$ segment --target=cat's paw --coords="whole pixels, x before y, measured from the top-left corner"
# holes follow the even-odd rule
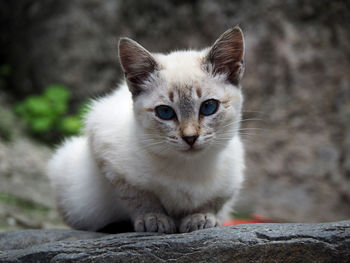
[[[135,219],[134,224],[134,228],[136,232],[152,232],[165,233],[169,234],[176,233],[176,227],[174,221],[168,216],[164,214],[156,213],[148,213],[139,216]]]
[[[220,225],[220,223],[213,213],[198,213],[197,214],[193,214],[186,217],[182,219],[179,229],[180,233],[185,233],[201,229],[210,228],[215,227]]]

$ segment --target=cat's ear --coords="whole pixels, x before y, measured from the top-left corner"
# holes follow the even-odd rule
[[[230,29],[225,32],[220,36],[209,50],[206,56],[205,61],[206,65],[209,72],[214,75],[219,74],[224,74],[227,76],[227,80],[234,85],[238,85],[243,75],[244,69],[244,39],[242,31],[239,27],[235,27]]]
[[[130,90],[134,98],[142,92],[142,83],[148,79],[149,75],[157,69],[157,64],[151,53],[144,48],[136,42],[128,38],[121,38],[119,42],[119,56],[122,68],[124,72]]]

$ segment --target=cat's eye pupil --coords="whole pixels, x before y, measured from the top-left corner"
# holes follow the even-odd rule
[[[206,116],[212,115],[213,114],[217,111],[218,107],[219,104],[217,100],[213,99],[211,99],[204,101],[201,105],[200,110],[200,114]]]
[[[160,119],[166,120],[170,120],[174,118],[175,117],[175,113],[173,109],[171,107],[164,105],[160,105],[155,108],[156,114]]]

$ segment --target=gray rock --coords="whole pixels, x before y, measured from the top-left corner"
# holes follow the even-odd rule
[[[96,233],[67,230],[33,230],[8,232],[0,235],[0,262],[149,262],[349,262],[350,256],[350,220],[341,222],[316,224],[257,224],[222,227],[197,231],[187,234],[164,235],[148,233],[130,233],[111,235],[105,235]]]
[[[10,133],[10,140],[4,140],[0,134],[0,231],[22,228],[46,228],[54,226],[61,227],[64,225],[56,210],[55,200],[53,192],[51,189],[49,180],[45,173],[47,160],[52,155],[52,150],[48,147],[37,142],[26,136],[18,119],[11,110],[11,108],[6,101],[2,91],[0,91],[0,126],[5,126]],[[9,117],[7,123],[4,123],[4,111]]]
[[[5,232],[0,234],[0,251],[7,251],[30,248],[35,246],[54,242],[63,241],[84,240],[101,237],[105,235],[105,234],[93,232],[81,231],[76,230],[56,229],[46,230],[42,229],[40,230],[21,230]]]

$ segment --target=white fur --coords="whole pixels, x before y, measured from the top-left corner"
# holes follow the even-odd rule
[[[55,154],[49,164],[48,173],[56,190],[59,206],[67,222],[74,227],[80,229],[96,230],[111,222],[130,218],[131,212],[119,198],[113,183],[117,178],[122,178],[131,185],[150,191],[158,197],[166,211],[170,214],[193,210],[209,201],[219,193],[231,195],[232,199],[223,207],[218,215],[222,219],[226,219],[243,181],[244,157],[243,147],[238,135],[242,97],[240,89],[224,82],[224,76],[210,76],[201,69],[200,61],[207,51],[192,51],[174,52],[168,55],[153,55],[162,68],[158,75],[150,78],[148,87],[152,86],[155,90],[133,100],[126,84],[122,84],[113,94],[95,101],[86,119],[85,135],[67,140]],[[197,101],[196,108],[200,108],[200,103],[208,98],[223,99],[229,94],[235,98],[228,110],[227,123],[215,132],[217,137],[221,134],[223,138],[216,138],[198,139],[198,153],[182,152],[189,146],[181,140],[168,144],[162,141],[158,144],[159,136],[152,127],[157,120],[153,112],[144,112],[143,108],[152,107],[160,94],[166,95],[174,83],[181,84],[200,85],[203,91],[202,98]],[[96,157],[106,160],[107,172],[103,176],[96,164]],[[172,105],[176,111],[176,105]],[[165,102],[171,104],[170,100]]]
[[[96,176],[98,173],[98,169],[91,155],[86,138],[87,137],[75,137],[65,142],[52,159],[49,164],[49,175],[52,180],[57,196],[58,206],[69,224],[78,229],[97,230],[100,226],[104,226],[112,221],[127,219],[127,215],[118,207],[122,207],[115,196],[114,189],[110,183],[102,176]]]

